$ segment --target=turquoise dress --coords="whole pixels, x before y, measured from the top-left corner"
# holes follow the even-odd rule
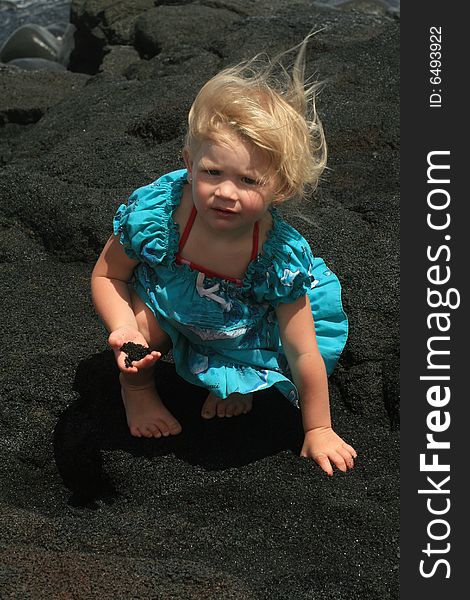
[[[206,388],[222,399],[234,392],[245,394],[274,386],[298,407],[298,393],[291,379],[288,364],[282,349],[275,309],[279,303],[291,303],[307,293],[310,300],[315,324],[317,343],[329,375],[333,369],[345,345],[348,331],[348,321],[342,307],[340,283],[321,258],[314,257],[307,241],[272,209],[272,227],[260,253],[249,265],[241,285],[221,278],[208,276],[184,264],[176,264],[180,237],[178,225],[173,220],[174,212],[181,202],[183,186],[187,181],[187,170],[179,170],[163,176],[154,182],[136,190],[130,197],[127,205],[120,206],[114,219],[114,234],[119,235],[127,256],[140,262],[135,269],[132,284],[140,297],[154,313],[160,326],[171,337],[176,370],[186,381]]]

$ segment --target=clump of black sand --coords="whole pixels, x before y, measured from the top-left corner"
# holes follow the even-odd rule
[[[125,359],[125,367],[132,367],[132,363],[135,361],[138,361],[142,359],[151,352],[149,348],[142,345],[131,342],[127,342],[119,349],[123,352],[127,354],[127,356]]]

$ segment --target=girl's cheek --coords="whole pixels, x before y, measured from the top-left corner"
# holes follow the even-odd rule
[[[199,182],[198,182],[195,187],[195,191],[198,196],[202,196],[204,195],[206,190],[206,186],[203,183]]]
[[[247,202],[247,207],[253,212],[257,212],[269,209],[269,203],[265,202],[263,195],[256,192],[252,192]]]

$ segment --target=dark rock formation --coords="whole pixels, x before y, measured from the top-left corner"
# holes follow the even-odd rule
[[[52,25],[48,28],[33,24],[27,24],[17,28],[0,46],[0,62],[19,67],[25,70],[36,70],[63,71],[67,69],[71,52],[74,45],[75,26],[68,24],[63,27],[59,24]]]
[[[34,25],[24,25],[16,30],[3,45],[0,52],[0,60],[6,63],[13,59],[18,58],[34,57],[54,61],[58,61],[60,53],[60,45],[55,37],[46,28]]]

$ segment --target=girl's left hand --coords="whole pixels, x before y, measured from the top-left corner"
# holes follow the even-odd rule
[[[344,442],[333,430],[331,427],[319,427],[305,432],[304,442],[300,456],[314,459],[317,463],[328,475],[332,476],[333,472],[332,463],[340,470],[344,472],[354,467],[354,459],[358,456],[353,447]]]

